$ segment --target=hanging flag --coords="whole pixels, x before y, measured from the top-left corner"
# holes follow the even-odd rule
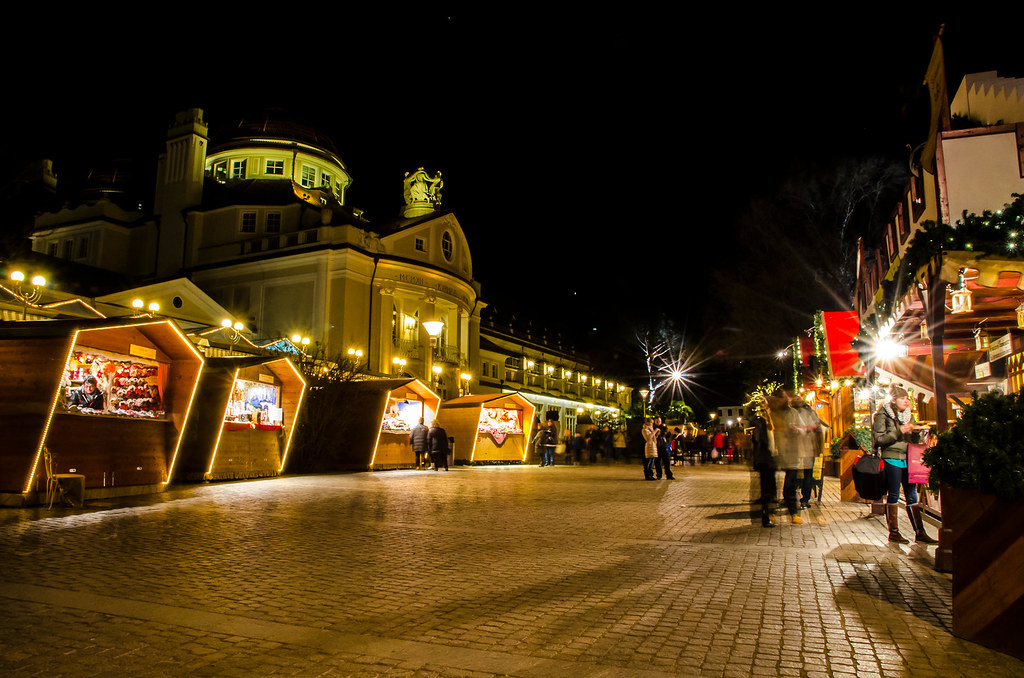
[[[950,118],[942,42],[942,33],[945,26],[941,26],[935,39],[933,51],[926,74],[924,84],[928,87],[931,111],[930,115],[931,121],[927,140],[921,159],[922,166],[934,175],[936,171],[936,155],[938,135],[940,131],[950,129]]]

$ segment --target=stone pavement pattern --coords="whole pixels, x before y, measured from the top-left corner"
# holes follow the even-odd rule
[[[1024,662],[951,636],[951,578],[930,568],[934,547],[890,545],[880,519],[864,519],[864,507],[839,503],[836,481],[826,480],[824,502],[805,512],[806,523],[763,529],[751,508],[752,476],[741,467],[678,468],[676,481],[643,482],[639,466],[458,468],[449,473],[414,471],[294,477],[172,490],[158,497],[87,504],[86,510],[4,509],[0,516],[0,676],[249,676],[253,675],[364,676],[1024,676]]]

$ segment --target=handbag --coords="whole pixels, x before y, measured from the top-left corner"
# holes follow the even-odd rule
[[[880,456],[873,453],[860,455],[852,467],[852,473],[856,491],[862,499],[873,501],[879,500],[888,492],[884,471],[884,462]]]

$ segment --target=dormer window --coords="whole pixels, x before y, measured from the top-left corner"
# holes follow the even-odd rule
[[[424,239],[420,238],[415,238],[415,250],[421,252],[425,252],[425,244]]]
[[[300,183],[303,187],[311,188],[315,187],[316,171],[315,167],[306,166],[302,166]]]
[[[246,160],[243,159],[232,161],[231,179],[246,179]]]
[[[270,175],[284,175],[284,160],[266,160],[266,169],[265,174]]]
[[[214,164],[213,169],[213,176],[215,180],[222,183],[227,180],[227,161],[222,161]]]

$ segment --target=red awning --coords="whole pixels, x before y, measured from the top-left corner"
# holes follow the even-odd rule
[[[823,318],[822,323],[826,341],[827,354],[833,377],[844,377],[865,376],[864,365],[860,357],[850,344],[860,332],[858,314],[854,311],[847,312],[823,312]]]

